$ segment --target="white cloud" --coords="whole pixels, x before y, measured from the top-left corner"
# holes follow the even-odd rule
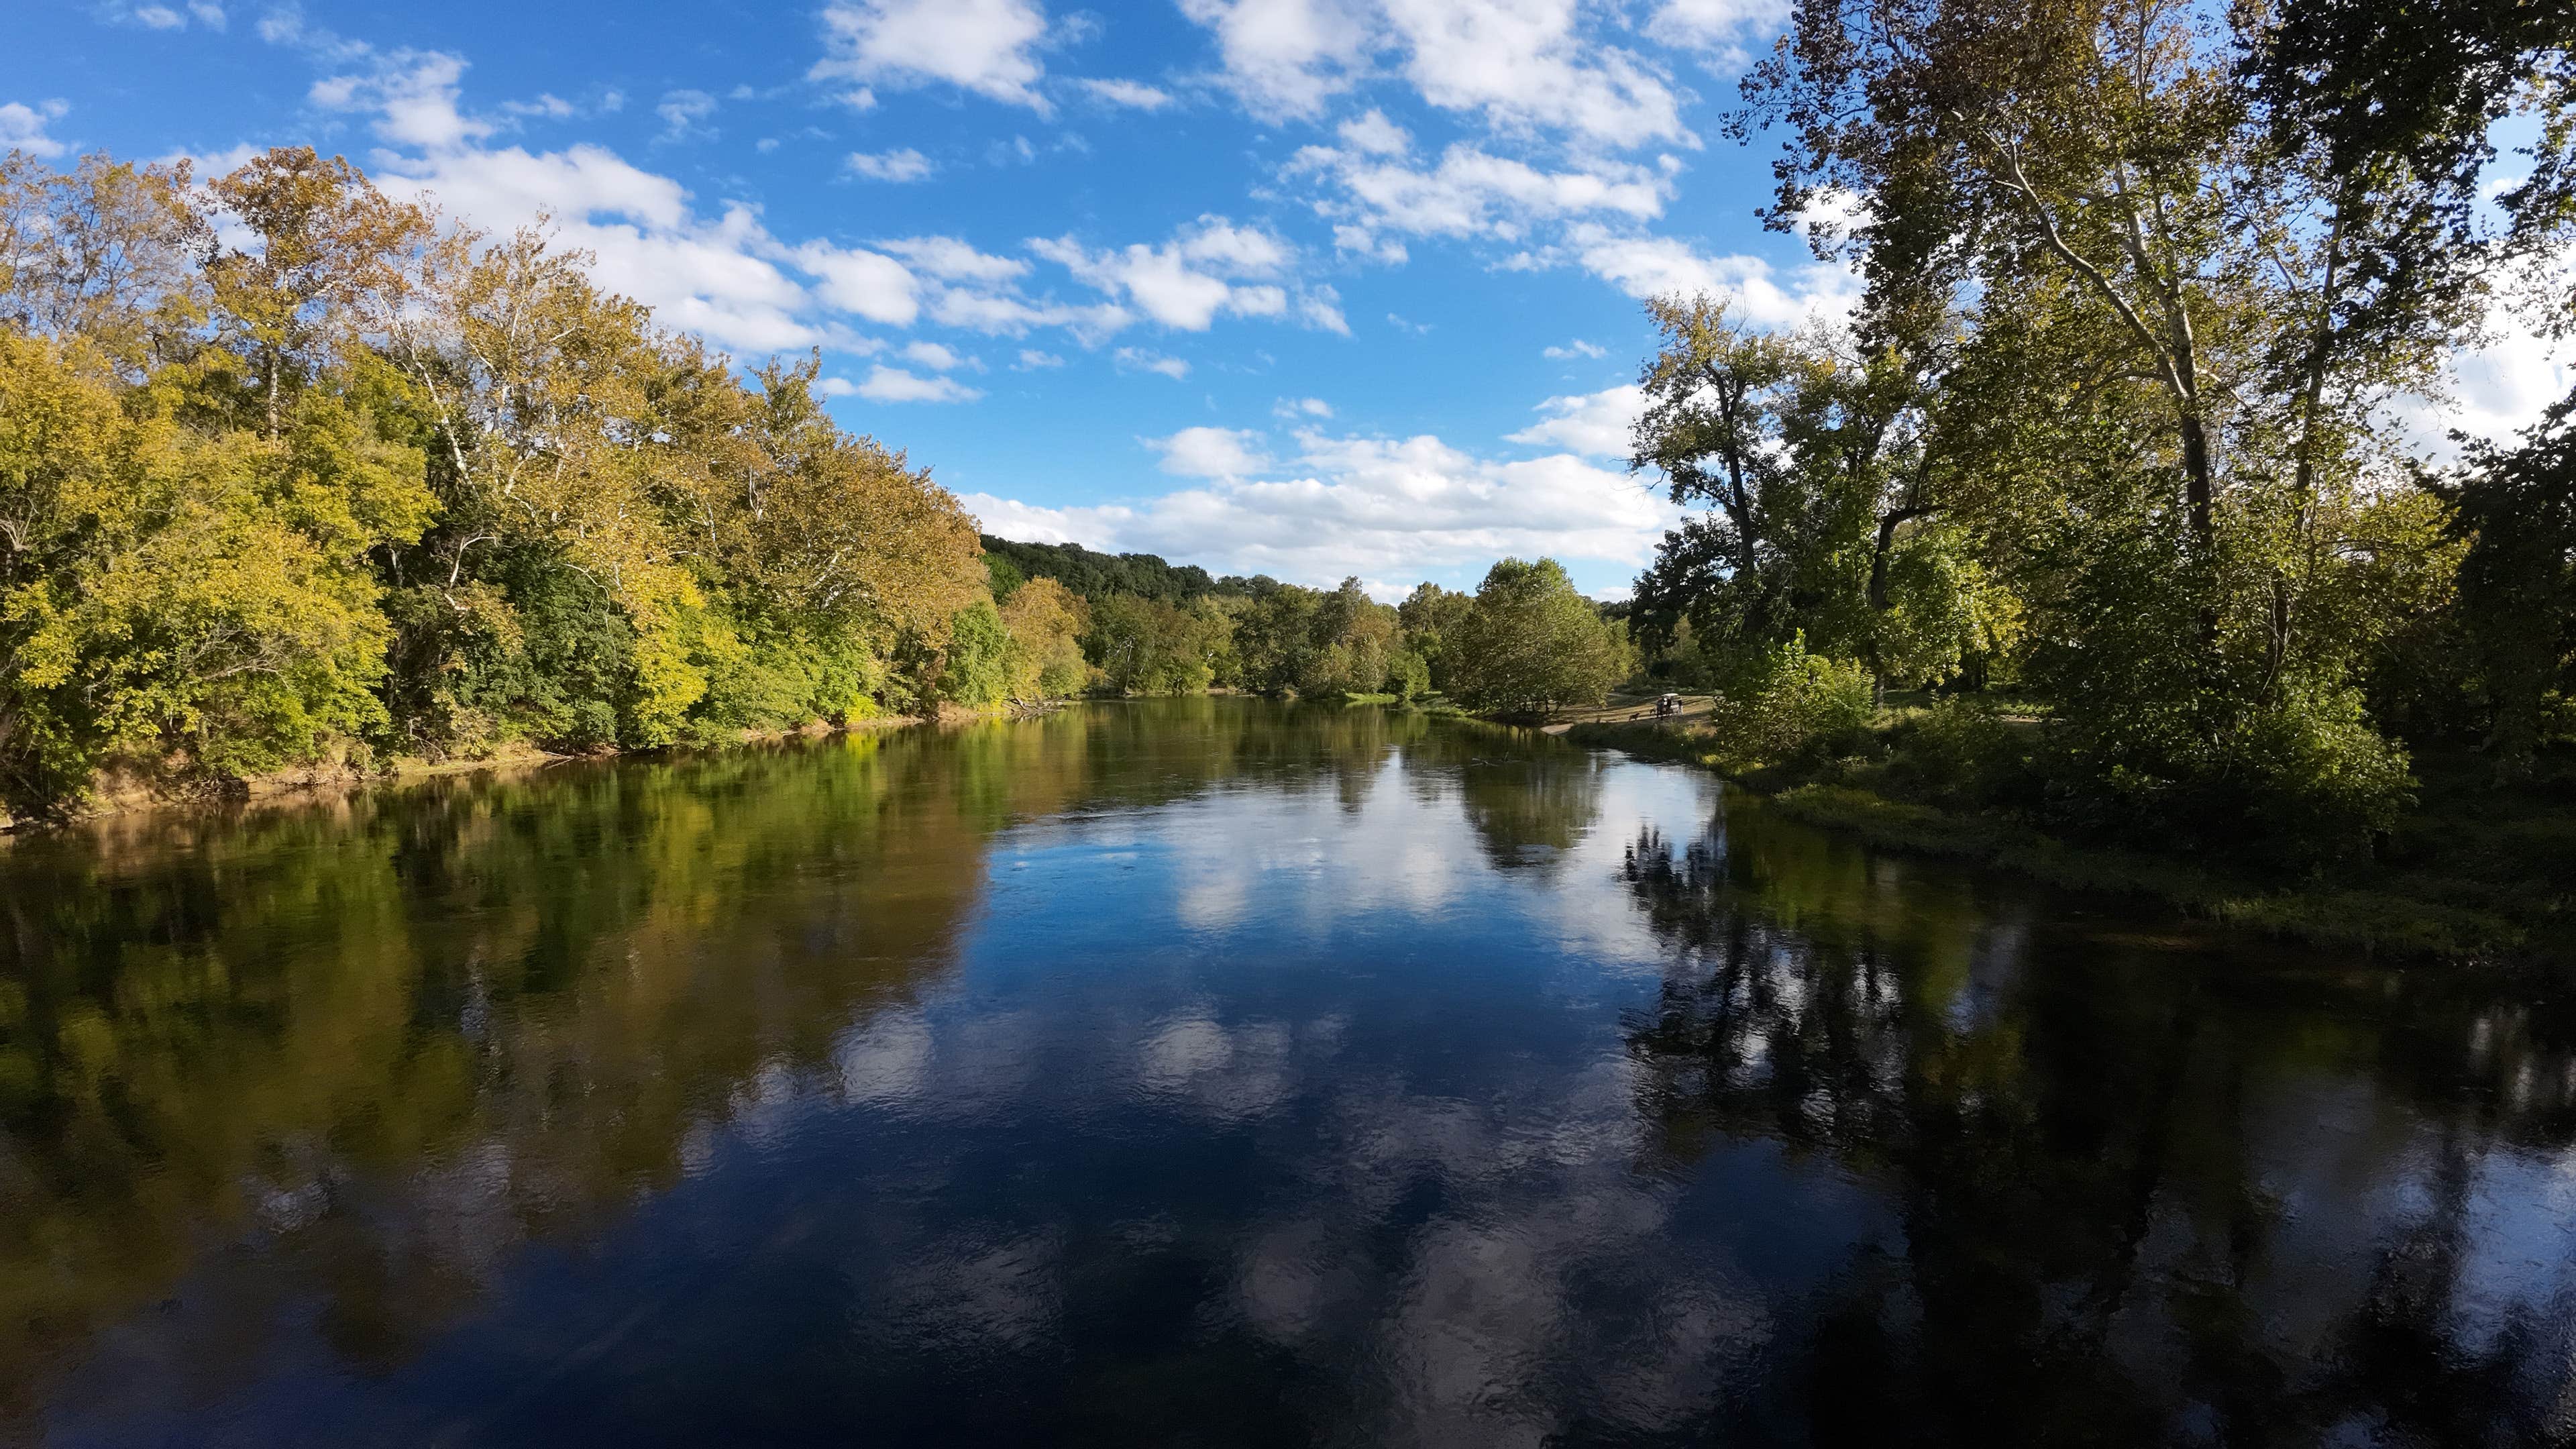
[[[1497,156],[1475,145],[1460,142],[1447,148],[1436,165],[1425,170],[1403,161],[1321,146],[1303,147],[1283,169],[1287,178],[1316,177],[1335,189],[1311,201],[1319,216],[1354,224],[1357,229],[1342,241],[1346,250],[1368,250],[1379,232],[1516,241],[1528,235],[1535,224],[1604,214],[1638,220],[1659,216],[1673,189],[1667,172],[1626,163],[1601,161],[1560,171],[1544,170],[1517,159]]]
[[[489,120],[465,115],[459,108],[460,83],[467,66],[462,58],[446,52],[401,50],[378,55],[362,45],[333,41],[324,33],[298,30],[295,34],[330,51],[337,60],[365,60],[365,69],[326,77],[310,87],[308,101],[326,110],[375,112],[375,133],[391,144],[446,151],[490,136],[499,128]]]
[[[1184,429],[1165,438],[1142,440],[1161,455],[1161,471],[1181,476],[1205,478],[1240,478],[1258,473],[1270,466],[1259,434],[1253,431],[1201,426]]]
[[[210,0],[188,0],[183,10],[176,4],[155,3],[121,4],[116,0],[105,0],[98,7],[104,18],[130,22],[153,30],[174,31],[186,29],[192,21],[206,29],[219,32],[227,29],[228,17],[222,5]]]
[[[978,371],[983,371],[983,364],[976,359],[937,342],[922,340],[906,345],[904,356],[913,362],[940,372],[954,371],[963,368]]]
[[[963,241],[949,236],[927,236],[884,241],[877,244],[881,249],[906,259],[918,272],[944,280],[989,285],[1003,285],[1029,272],[1029,264],[1018,259],[982,253]]]
[[[1679,118],[1679,99],[1644,61],[1579,30],[1577,0],[1389,0],[1386,9],[1405,51],[1404,70],[1426,101],[1445,109],[1478,113],[1504,129],[1558,129],[1592,141],[1623,147],[1655,141],[1697,144]]]
[[[578,110],[571,102],[550,93],[541,92],[535,99],[523,102],[515,101],[502,103],[501,109],[508,114],[559,120],[571,118]]]
[[[1064,365],[1065,360],[1062,356],[1035,349],[1022,349],[1013,367],[1014,371],[1030,371],[1059,368]]]
[[[1786,0],[1664,0],[1648,23],[1647,35],[1668,45],[1699,51],[1713,64],[1730,69],[1741,69],[1749,60],[1748,43],[1763,40],[1783,26],[1789,14]]]
[[[1347,89],[1376,41],[1377,20],[1353,0],[1179,0],[1183,15],[1215,32],[1223,68],[1220,79],[1250,111],[1266,119],[1313,119],[1321,114],[1329,98]]]
[[[1190,331],[1206,331],[1220,313],[1278,318],[1288,312],[1288,290],[1266,279],[1282,275],[1292,254],[1284,241],[1269,231],[1239,226],[1212,214],[1177,232],[1169,242],[1155,245],[1133,244],[1117,251],[1091,252],[1070,237],[1031,239],[1028,247],[1039,257],[1065,267],[1077,279],[1114,298],[1123,298],[1160,325]],[[1330,328],[1333,323],[1301,308],[1309,323]]]
[[[1630,453],[1632,427],[1645,405],[1642,388],[1632,383],[1590,394],[1550,397],[1537,407],[1543,420],[1508,436],[1508,441],[1534,446],[1557,447],[1582,456],[1624,460]]]
[[[2515,434],[2538,421],[2544,411],[2576,389],[2576,365],[2526,318],[2509,314],[2490,318],[2492,335],[2480,346],[2455,352],[2445,365],[2440,397],[2399,397],[2386,410],[2411,450],[2433,463],[2447,465],[2457,460],[2461,446],[2449,436],[2454,430],[2472,438],[2510,444]],[[2576,272],[2576,254],[2560,263],[2560,273]],[[2564,294],[2565,275],[2552,290]]]
[[[1577,339],[1562,346],[1551,345],[1543,350],[1543,356],[1549,359],[1566,360],[1575,358],[1598,359],[1606,356],[1605,349],[1588,341]]]
[[[1105,79],[1084,79],[1078,83],[1095,98],[1108,105],[1152,112],[1162,110],[1173,103],[1175,97],[1158,87],[1130,80],[1109,78]]]
[[[1303,398],[1281,398],[1274,404],[1273,415],[1281,418],[1298,419],[1330,419],[1333,415],[1333,408],[1320,398]]]
[[[1479,117],[1492,127],[1517,133],[1557,132],[1594,144],[1624,147],[1655,141],[1697,145],[1680,118],[1681,98],[1651,63],[1610,41],[1621,14],[1605,6],[1588,17],[1575,0],[1180,0],[1184,15],[1215,33],[1222,69],[1219,81],[1264,119],[1317,119],[1329,101],[1377,69],[1392,68],[1432,107]]]
[[[824,303],[836,310],[894,326],[909,326],[919,313],[919,282],[900,261],[868,250],[838,248],[824,242],[809,242],[796,249],[791,257],[799,269],[816,279],[814,290]]]
[[[919,150],[904,148],[880,153],[852,153],[847,157],[846,166],[851,173],[866,179],[903,183],[920,180],[930,175],[935,167]]]
[[[699,124],[719,110],[719,103],[714,96],[702,90],[681,89],[667,92],[655,110],[667,126],[661,139],[671,141],[697,136],[712,137],[716,132]]]
[[[1641,566],[1678,513],[1661,497],[1624,475],[1564,453],[1520,461],[1479,458],[1428,435],[1399,439],[1302,433],[1294,460],[1155,497],[1088,506],[1049,508],[976,493],[963,499],[989,530],[1012,538],[1079,542],[1098,549],[1151,551],[1198,562],[1219,573],[1259,573],[1325,587],[1345,576],[1401,581],[1451,569],[1480,569],[1501,555],[1551,556],[1621,571]]]
[[[1342,123],[1337,133],[1345,146],[1363,154],[1375,156],[1402,156],[1409,152],[1412,142],[1408,132],[1388,119],[1380,110],[1372,108],[1361,116]]]
[[[49,99],[32,106],[18,102],[0,103],[0,149],[18,149],[40,158],[59,157],[67,149],[64,143],[47,134],[50,124],[68,113],[68,103],[60,99]]]
[[[962,402],[982,397],[981,391],[961,384],[949,377],[923,377],[902,369],[877,364],[855,390],[858,396],[881,402]]]
[[[1123,370],[1141,370],[1159,374],[1177,381],[1186,379],[1190,369],[1190,364],[1181,359],[1133,347],[1119,347],[1113,355],[1113,361]]]
[[[1135,314],[1116,300],[1071,304],[1021,294],[1029,262],[985,253],[955,236],[916,236],[857,246],[785,241],[769,231],[755,207],[730,202],[702,210],[682,185],[591,144],[548,153],[481,145],[496,126],[459,109],[460,59],[440,53],[378,54],[306,28],[291,15],[280,23],[284,40],[351,67],[315,86],[315,102],[346,110],[373,109],[377,134],[403,149],[373,157],[370,168],[389,194],[433,200],[449,214],[485,231],[504,231],[546,216],[560,245],[590,251],[601,285],[651,306],[662,324],[697,333],[718,347],[749,355],[824,346],[863,353],[879,345],[850,332],[846,318],[905,328],[922,319],[990,334],[1021,335],[1038,328],[1063,328],[1090,346],[1134,323]],[[1255,261],[1261,242],[1206,227],[1186,234],[1183,252],[1196,265],[1239,267]],[[1229,303],[1246,314],[1285,314],[1291,301],[1284,288],[1229,285]],[[41,138],[44,112],[0,109],[0,123]],[[906,384],[890,377],[878,386],[904,392]]]
[[[1052,113],[1050,104],[1034,87],[1044,74],[1036,53],[1047,36],[1046,16],[1034,0],[836,0],[823,11],[827,55],[810,70],[811,78],[903,87],[945,82],[997,101],[1026,106],[1043,115]]]
[[[1567,241],[1580,265],[1634,297],[1643,298],[1671,292],[1694,293],[1704,291],[1730,299],[1745,320],[1761,327],[1787,328],[1812,319],[1843,316],[1858,299],[1862,283],[1848,268],[1825,262],[1806,262],[1784,281],[1767,260],[1747,255],[1703,257],[1686,243],[1673,238],[1616,232],[1589,223],[1570,229]]]

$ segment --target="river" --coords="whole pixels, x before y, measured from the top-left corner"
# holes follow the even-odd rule
[[[1384,711],[1204,699],[1090,705],[1038,719],[441,780],[227,814],[131,816],[0,845],[0,1440],[63,1445],[1082,1444],[2180,1443],[2521,1444],[2576,1438],[2576,1010],[2532,984],[2299,951],[1862,847],[1771,816],[1709,776],[1495,728]]]

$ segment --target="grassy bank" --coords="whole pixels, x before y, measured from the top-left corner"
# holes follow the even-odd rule
[[[2550,758],[2530,783],[2500,790],[2486,781],[2483,761],[2466,756],[2419,759],[2420,801],[2372,859],[2293,880],[2200,858],[2065,839],[2003,812],[1961,809],[1902,797],[1890,787],[1890,764],[1904,748],[1891,722],[1876,728],[1876,748],[1837,758],[1766,767],[1730,758],[1707,726],[1649,722],[1579,722],[1566,733],[1573,741],[1714,769],[1792,818],[1851,834],[1883,848],[1983,863],[2063,887],[2145,896],[2199,917],[2279,936],[2399,956],[2480,961],[2576,962],[2576,792],[2576,759]]]

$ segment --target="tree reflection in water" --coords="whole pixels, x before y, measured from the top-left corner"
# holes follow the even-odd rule
[[[1711,778],[1418,715],[1205,698],[1101,706],[1036,720],[591,766],[0,842],[0,1437],[88,1443],[728,1442],[1491,1443],[1920,1441],[2520,1443],[2568,1439],[2576,1062],[2566,1008],[2533,984],[2225,951],[2126,916],[1868,852],[1737,803]]]
[[[1656,1002],[1627,1031],[1644,1113],[1668,1168],[1690,1164],[1725,1142],[1767,1138],[1856,1176],[1888,1200],[1897,1228],[1857,1247],[1808,1311],[1801,1392],[1818,1436],[1925,1442],[2576,1443],[2568,1193],[2576,1066],[2566,1012],[2505,1009],[2517,984],[2333,965],[2261,968],[2199,943],[2126,937],[1993,894],[1967,875],[1888,860],[1735,805],[1702,838],[1680,843],[1645,828],[1627,850],[1623,876],[1671,956]],[[2517,1213],[2536,1193],[2557,1211]]]

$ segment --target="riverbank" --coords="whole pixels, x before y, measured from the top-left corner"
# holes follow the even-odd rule
[[[2416,762],[2423,785],[2420,801],[2374,860],[2310,879],[2286,882],[2188,857],[2069,841],[2001,813],[1953,809],[1897,797],[1875,786],[1885,766],[1842,759],[1748,768],[1726,759],[1706,726],[1613,718],[1573,722],[1562,733],[1576,743],[1712,769],[1792,819],[1849,834],[1881,848],[1971,861],[2067,888],[2144,896],[2197,917],[2277,936],[2395,956],[2458,961],[2571,963],[2569,933],[2576,917],[2576,763],[2551,759],[2530,785],[2507,792],[2481,783],[2476,759],[2437,757]]]
[[[508,742],[481,754],[433,759],[417,756],[374,757],[347,749],[272,772],[175,787],[168,778],[139,768],[111,767],[95,779],[88,799],[79,807],[55,816],[14,817],[0,810],[0,835],[159,811],[182,811],[310,798],[334,790],[359,790],[457,774],[531,771],[583,760],[755,746],[788,740],[1037,715],[1065,707],[1071,700],[1012,702],[983,710],[945,704],[931,714],[889,714],[834,723],[818,721],[790,730],[742,731],[733,739],[638,750],[603,749],[579,753],[550,752],[525,741]]]

